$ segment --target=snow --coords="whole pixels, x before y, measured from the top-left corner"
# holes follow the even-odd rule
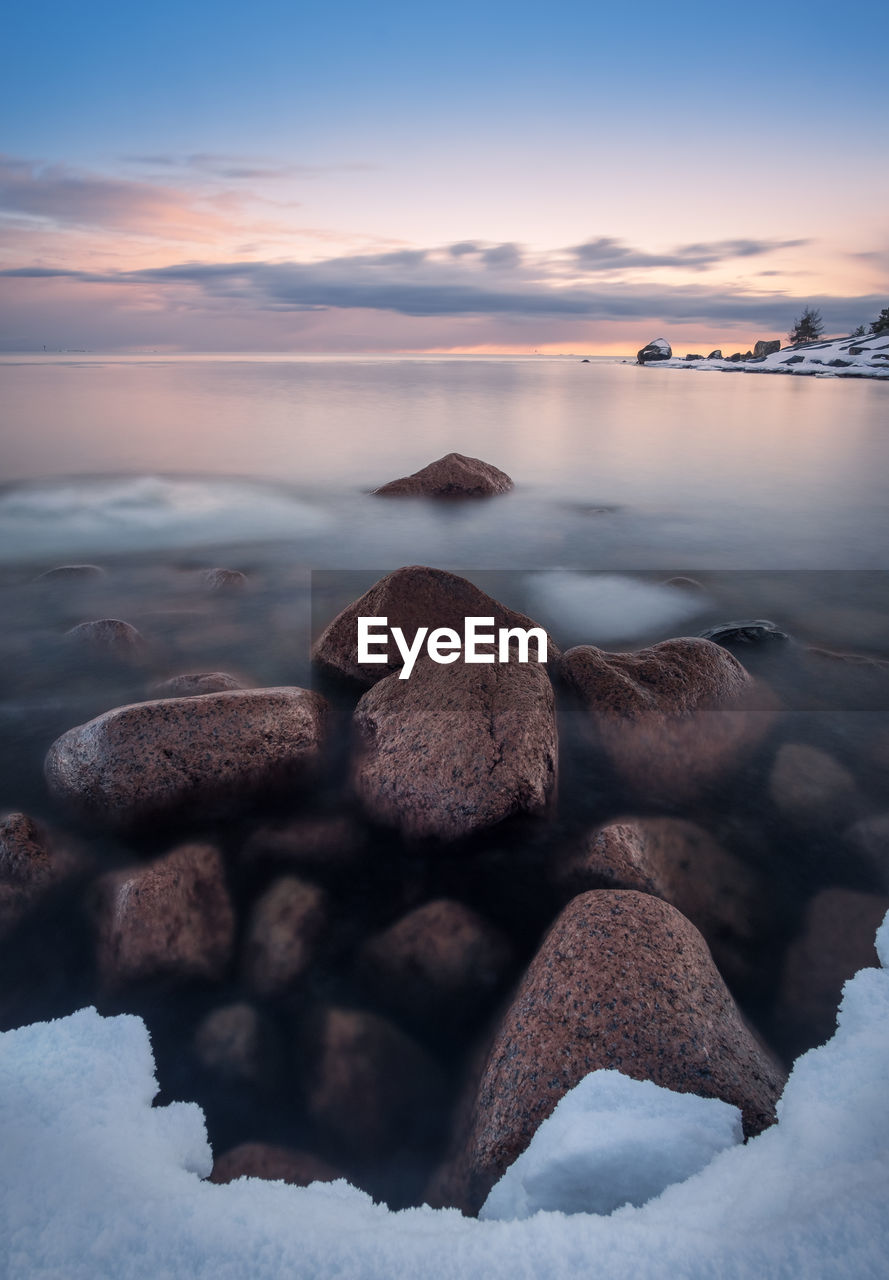
[[[678,368],[700,372],[716,371],[791,374],[826,377],[850,377],[889,378],[889,332],[861,337],[849,337],[826,340],[797,347],[785,347],[763,359],[735,362],[725,359],[705,359],[690,361],[675,357],[652,366],[658,368]],[[838,360],[845,362],[844,366],[832,366],[831,362]]]
[[[452,1210],[416,1209],[393,1213],[342,1181],[303,1189],[249,1179],[222,1186],[203,1181],[211,1160],[201,1113],[190,1103],[151,1108],[156,1086],[149,1039],[142,1021],[128,1015],[105,1019],[89,1009],[51,1023],[28,1026],[0,1035],[0,1275],[17,1280],[283,1280],[288,1277],[353,1280],[423,1277],[432,1280],[563,1280],[567,1277],[704,1280],[886,1278],[889,1253],[889,973],[883,968],[862,970],[845,987],[835,1037],[797,1060],[779,1107],[779,1124],[747,1143],[722,1150],[701,1170],[640,1207],[626,1206],[610,1214],[540,1212],[519,1221],[473,1221]],[[889,962],[889,915],[876,938],[882,964]],[[627,1103],[615,1093],[613,1125],[628,1128]]]
[[[607,1214],[625,1204],[642,1205],[667,1188],[704,1168],[719,1152],[743,1141],[740,1109],[718,1099],[677,1093],[648,1081],[638,1081],[611,1069],[592,1072],[560,1100],[551,1116],[542,1123],[528,1147],[495,1185],[479,1215],[484,1220],[522,1220],[541,1210]]]

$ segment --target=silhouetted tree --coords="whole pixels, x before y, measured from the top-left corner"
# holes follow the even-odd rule
[[[789,335],[789,340],[792,345],[801,345],[817,341],[823,335],[824,327],[822,317],[819,310],[807,307],[796,321]]]
[[[859,324],[852,332],[850,336],[854,338],[865,336],[868,331],[863,324]]]
[[[872,323],[870,327],[873,334],[877,334],[889,331],[889,306],[882,309],[881,313]]]

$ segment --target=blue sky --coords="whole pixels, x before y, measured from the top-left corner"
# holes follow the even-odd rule
[[[3,326],[0,344],[22,348],[44,331],[62,345],[73,322],[96,344],[190,345],[210,339],[225,346],[540,347],[616,348],[632,337],[620,314],[578,313],[560,297],[555,319],[539,320],[546,307],[511,307],[513,330],[482,309],[456,315],[453,292],[472,284],[482,305],[486,292],[469,270],[497,271],[497,287],[518,297],[580,287],[564,265],[577,245],[620,240],[633,252],[610,262],[612,294],[627,286],[634,326],[647,284],[652,305],[639,330],[675,322],[683,308],[662,305],[666,291],[707,289],[714,302],[692,307],[688,337],[726,334],[726,303],[738,299],[738,333],[774,322],[812,299],[825,302],[825,318],[838,331],[889,289],[889,233],[884,215],[889,189],[884,120],[885,48],[873,10],[860,19],[827,4],[716,13],[707,5],[562,6],[555,10],[523,4],[378,5],[162,4],[50,4],[17,7],[6,20],[0,99],[7,169],[0,176],[0,269],[36,272],[5,279],[20,321]],[[162,268],[242,262],[344,273],[351,258],[357,287],[371,255],[423,252],[424,291],[442,290],[441,323],[408,323],[410,309],[342,305],[316,294],[309,303],[252,296],[224,304],[201,284],[159,284]],[[682,264],[690,245],[767,245],[764,253],[724,254],[704,268]],[[391,281],[395,299],[411,281],[402,262]],[[446,254],[445,245],[480,244],[476,257]],[[180,313],[186,304],[195,312],[192,337]],[[99,312],[117,314],[103,337]]]

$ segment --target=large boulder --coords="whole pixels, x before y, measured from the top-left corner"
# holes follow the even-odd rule
[[[257,690],[236,690],[183,698],[150,701],[117,708],[65,733],[50,748],[45,765],[46,780],[55,797],[88,821],[115,827],[130,827],[146,820],[186,817],[190,822],[223,814],[271,790],[283,790],[306,781],[320,757],[327,705],[319,694],[298,688],[283,687]]]
[[[223,976],[231,958],[235,933],[235,918],[226,883],[223,862],[218,849],[205,843],[182,846],[146,865],[107,873],[98,882],[97,930],[97,966],[105,987],[113,990],[132,983],[153,980],[184,981],[219,981]]]
[[[637,352],[637,362],[643,364],[672,359],[672,348],[665,338],[656,338],[647,344]]]
[[[440,899],[421,905],[369,940],[362,951],[358,963],[363,980],[381,1004],[420,1028],[450,1035],[471,1029],[501,991],[513,968],[513,951],[504,934],[461,901]]]
[[[670,640],[636,652],[610,653],[591,646],[578,646],[565,653],[559,663],[559,675],[582,709],[582,728],[589,745],[607,758],[630,798],[645,804],[679,805],[697,798],[740,766],[774,722],[774,699],[728,651],[711,642],[697,637]]]
[[[729,982],[742,982],[750,977],[756,946],[769,919],[770,896],[762,875],[724,848],[708,831],[696,824],[680,818],[660,817],[622,818],[590,831],[550,859],[550,876],[560,893],[567,897],[598,889],[626,889],[649,893],[666,900],[695,925],[706,939],[722,976]]]
[[[452,1198],[466,1211],[476,1213],[495,1182],[529,1144],[538,1127],[565,1094],[590,1072],[604,1067],[681,1092],[720,1098],[741,1108],[746,1133],[756,1134],[772,1123],[783,1080],[780,1070],[754,1039],[716,969],[702,936],[679,912],[657,898],[635,892],[598,891],[577,896],[558,917],[529,968],[493,1040],[476,1093],[469,1130],[453,1163],[457,1173],[450,1181]]]
[[[364,694],[355,709],[356,746],[352,782],[367,815],[376,823],[397,827],[406,837],[452,840],[470,835],[514,816],[544,814],[555,792],[557,769],[557,735],[553,689],[544,666],[534,663],[442,666],[424,658],[406,681],[391,675]]]
[[[758,340],[755,344],[753,352],[755,358],[767,356],[778,352],[781,348],[781,343],[779,339],[774,340]]]
[[[441,498],[478,497],[505,493],[513,488],[513,481],[506,473],[479,459],[452,452],[410,475],[393,480],[373,491],[378,496],[429,496]]]
[[[390,643],[387,664],[361,664],[358,660],[358,617],[387,617],[390,630],[399,627],[410,642],[420,627],[428,627],[430,633],[438,628],[447,627],[462,633],[466,617],[494,617],[494,628],[532,628],[537,625],[529,618],[501,604],[464,578],[442,570],[419,566],[407,566],[387,575],[338,615],[326,628],[313,647],[313,661],[322,674],[355,682],[366,688],[401,668],[403,659],[394,643]],[[559,651],[549,639],[548,662],[555,662]]]

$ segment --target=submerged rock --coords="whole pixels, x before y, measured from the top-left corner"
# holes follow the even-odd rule
[[[410,475],[392,481],[373,491],[376,496],[428,496],[441,498],[490,496],[507,492],[513,488],[513,481],[506,473],[479,459],[452,452]]]
[[[560,1098],[590,1072],[604,1067],[678,1091],[719,1098],[741,1108],[746,1133],[757,1133],[775,1121],[774,1108],[783,1083],[782,1073],[754,1039],[720,977],[701,934],[677,911],[657,898],[640,893],[600,891],[583,894],[572,901],[555,922],[527,972],[493,1040],[475,1097],[469,1134],[455,1164],[460,1174],[451,1186],[462,1184],[459,1206],[475,1214],[495,1182],[528,1145],[541,1122],[551,1114]]]
[[[238,1002],[215,1009],[202,1020],[196,1029],[192,1046],[195,1057],[201,1068],[215,1076],[219,1081],[238,1087],[267,1087],[277,1082],[280,1075],[279,1046],[268,1018],[253,1005],[246,1002]]]
[[[31,817],[21,812],[11,812],[0,817],[0,936],[13,927],[49,892],[79,870],[83,862],[74,851]]]
[[[655,895],[671,904],[698,928],[709,945],[721,974],[731,983],[749,978],[756,946],[769,913],[770,894],[762,876],[723,847],[707,830],[687,820],[665,817],[619,819],[587,833],[576,844],[559,852],[550,862],[550,878],[566,897],[598,889],[631,889]]]
[[[362,1161],[380,1158],[423,1141],[433,1126],[443,1098],[443,1077],[435,1062],[415,1041],[384,1018],[372,1013],[333,1007],[324,1010],[312,1038],[315,1058],[308,1076],[307,1112],[330,1148],[346,1158]]]
[[[45,761],[46,779],[53,795],[83,818],[103,825],[126,828],[145,820],[184,817],[190,822],[229,812],[271,790],[282,791],[306,782],[319,760],[326,718],[326,701],[318,694],[300,688],[281,688],[230,691],[193,697],[150,701],[117,708],[65,733],[51,747]]]
[[[501,990],[513,965],[513,949],[503,933],[464,904],[456,900],[438,899],[417,908],[374,937],[363,947],[359,966],[363,980],[384,1006],[408,1019],[413,1025],[447,1034],[469,1031]]]
[[[454,840],[490,827],[511,816],[543,814],[554,794],[557,768],[557,737],[553,689],[544,667],[535,663],[442,666],[424,658],[406,681],[392,675],[364,694],[353,715],[357,738],[353,775],[355,791],[372,821],[397,827],[405,836]]]
[[[235,920],[219,849],[207,844],[184,845],[144,866],[108,873],[98,881],[97,944],[97,965],[105,987],[111,989],[146,980],[219,981],[228,967],[234,942]]]
[[[202,695],[240,689],[244,687],[236,677],[224,672],[203,672],[178,675],[156,683],[151,687],[150,692],[154,698],[166,698]]]
[[[494,617],[494,630],[506,627],[534,628],[536,624],[529,618],[501,604],[467,580],[454,574],[423,566],[402,567],[379,580],[373,587],[339,614],[326,628],[313,647],[313,662],[321,673],[330,677],[349,680],[368,687],[401,668],[402,659],[393,641],[389,646],[389,661],[383,664],[359,664],[357,621],[359,617],[387,617],[389,628],[400,627],[408,641],[412,640],[419,627],[428,627],[430,633],[438,628],[447,627],[462,633],[466,617]],[[560,653],[550,638],[548,644],[548,661],[553,663]]]
[[[755,620],[733,621],[710,628],[700,633],[700,638],[706,639],[732,651],[736,649],[742,652],[750,648],[787,644],[791,637],[774,623],[764,619]]]
[[[851,820],[862,807],[862,799],[854,777],[839,761],[825,752],[804,743],[784,743],[777,753],[768,782],[769,795],[782,817],[799,827],[813,829],[841,825]]]
[[[837,1008],[844,983],[860,969],[879,966],[874,940],[875,933],[889,909],[889,897],[841,888],[830,888],[817,893],[808,905],[799,934],[787,951],[779,988],[775,1019],[776,1031],[788,1053],[794,1055],[829,1038],[836,1026]]]
[[[309,868],[319,871],[337,869],[352,863],[362,852],[366,844],[364,829],[348,815],[308,815],[281,822],[262,824],[253,831],[242,846],[240,854],[241,861],[247,865],[270,863]]]
[[[247,1142],[230,1149],[215,1159],[209,1181],[219,1184],[229,1183],[240,1178],[259,1178],[304,1187],[316,1182],[332,1182],[345,1176],[338,1169],[311,1153],[261,1142]]]
[[[203,571],[202,578],[209,591],[216,594],[225,594],[238,593],[244,590],[248,584],[247,576],[241,571],[219,567]]]
[[[672,348],[665,338],[656,338],[647,344],[637,352],[637,362],[641,364],[672,359]]]
[[[34,581],[43,583],[62,582],[74,582],[103,579],[106,575],[106,571],[101,567],[93,564],[68,564],[54,567],[40,574]]]
[[[724,649],[704,639],[686,638],[667,641],[633,653],[609,653],[591,646],[579,646],[565,653],[559,663],[559,675],[584,711],[583,728],[592,750],[603,753],[631,797],[646,805],[682,803],[699,796],[740,766],[773,722],[772,696],[760,688],[736,659]]]
[[[112,659],[123,664],[136,664],[143,660],[147,651],[147,643],[139,631],[129,623],[118,619],[106,618],[82,623],[67,631],[63,637],[64,644],[73,651],[79,651],[95,660]]]
[[[258,996],[266,998],[278,996],[294,986],[313,963],[320,939],[328,922],[326,896],[320,888],[294,876],[284,876],[267,889],[252,909],[246,928],[242,963],[244,980],[248,988]]]

